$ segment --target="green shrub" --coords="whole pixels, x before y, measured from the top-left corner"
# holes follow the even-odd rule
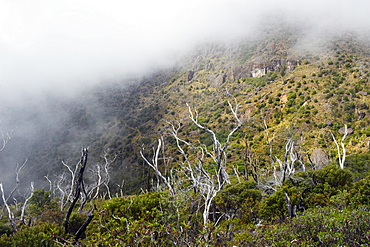
[[[349,205],[353,207],[365,207],[370,210],[370,175],[365,178],[362,179],[355,183],[351,191],[350,192],[350,196]]]
[[[118,198],[114,198],[110,200],[105,203],[105,208],[112,214],[118,217],[132,218],[133,219],[138,220],[142,219],[148,221],[157,221],[162,222],[164,218],[164,211],[169,209],[171,200],[170,195],[166,192],[152,192],[141,195],[122,197]]]
[[[364,178],[369,175],[370,175],[370,151],[366,153],[358,154],[354,154],[347,157],[346,158],[344,166],[351,171],[353,175],[354,181],[359,181],[359,180]]]
[[[261,202],[260,208],[259,215],[261,218],[266,220],[273,221],[277,220],[282,221],[286,218],[287,212],[285,197],[284,190],[280,189],[270,196],[263,199]]]
[[[231,185],[219,192],[215,198],[216,206],[220,211],[221,213],[225,213],[231,216],[237,216],[246,220],[250,222],[251,216],[251,211],[256,210],[255,207],[262,198],[261,191],[255,188],[255,182],[246,181],[232,185]]]
[[[369,228],[370,230],[370,212],[359,210],[340,210],[327,207],[322,208],[316,208],[305,211],[303,214],[291,220],[291,222],[259,228],[252,232],[253,245],[256,246],[366,246],[370,241]]]
[[[63,236],[61,227],[55,224],[45,223],[44,224],[40,224],[32,227],[24,226],[19,229],[16,233],[9,235],[4,235],[0,236],[0,246],[6,246],[27,247],[41,247],[45,246],[46,247],[61,246],[55,242],[55,236]]]

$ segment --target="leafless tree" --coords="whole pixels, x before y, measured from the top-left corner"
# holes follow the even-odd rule
[[[344,126],[344,131],[343,136],[340,142],[340,147],[338,143],[338,142],[335,137],[333,133],[330,131],[332,137],[334,142],[335,143],[337,148],[338,156],[339,165],[341,169],[344,169],[344,165],[346,156],[346,151],[345,147],[344,142],[345,139],[348,134],[348,128],[346,124]]]
[[[304,165],[299,154],[298,153],[295,148],[295,142],[290,138],[287,142],[285,146],[285,152],[282,159],[275,157],[275,162],[273,165],[273,179],[267,181],[263,184],[260,184],[261,187],[266,190],[271,190],[276,191],[276,189],[281,187],[285,180],[291,178],[299,167],[303,170],[305,169]]]
[[[227,102],[230,110],[235,120],[235,124],[228,134],[225,141],[221,142],[220,139],[214,131],[200,123],[197,109],[193,108],[187,104],[190,121],[199,129],[211,135],[212,139],[212,148],[210,149],[205,145],[201,143],[196,144],[180,136],[183,126],[182,120],[178,121],[167,121],[168,127],[168,132],[175,140],[178,152],[180,153],[180,158],[176,161],[179,163],[176,167],[176,176],[181,178],[175,182],[173,178],[172,169],[169,177],[165,176],[159,168],[159,160],[166,160],[164,153],[163,139],[159,139],[157,147],[153,149],[153,156],[151,160],[145,157],[143,150],[140,151],[141,156],[147,165],[153,169],[157,177],[157,181],[162,181],[168,189],[172,195],[177,195],[179,191],[193,190],[201,199],[196,210],[191,209],[191,214],[197,213],[202,209],[203,223],[205,227],[207,225],[214,199],[218,192],[221,190],[225,183],[230,183],[228,174],[226,170],[227,158],[226,151],[229,146],[230,140],[234,133],[242,126],[243,122],[239,117],[238,111],[240,106],[237,102],[235,98],[233,98],[235,102],[234,107],[229,100]],[[159,157],[162,148],[163,158]],[[227,92],[230,97],[231,95]]]
[[[2,128],[0,128],[0,136],[1,134],[2,143],[0,145],[0,152],[4,150],[9,141],[9,139],[10,141],[13,135],[14,131],[15,130],[9,129],[11,130],[6,130]],[[2,122],[0,119],[0,124],[2,124]]]
[[[13,214],[9,205],[9,199],[13,197],[14,202],[17,207],[17,199],[13,196],[16,191],[18,191],[19,187],[20,181],[19,175],[21,171],[27,163],[27,158],[22,165],[17,164],[17,166],[15,172],[15,179],[16,183],[14,188],[13,189],[6,198],[5,195],[2,182],[0,185],[0,189],[2,194],[3,203],[8,213],[8,218],[11,224],[13,231],[17,231],[16,224],[16,220]],[[24,223],[24,214],[26,206],[29,200],[32,196],[34,191],[33,182],[31,184],[31,192],[29,196],[25,198],[25,201],[23,202],[21,218],[21,222]]]
[[[81,196],[80,212],[86,203],[97,198],[97,197],[101,195],[101,187],[105,187],[108,198],[111,198],[110,187],[109,189],[110,175],[110,165],[115,162],[116,156],[112,159],[107,158],[109,153],[105,152],[103,157],[104,161],[103,163],[97,163],[87,168],[86,172],[88,175],[89,179],[87,182],[83,180],[83,188]],[[53,178],[49,178],[49,176],[45,176],[45,179],[49,182],[49,186],[53,196],[59,199],[60,208],[61,212],[68,204],[68,203],[72,203],[74,199],[75,187],[81,166],[81,161],[73,166],[68,165],[66,162],[62,161],[63,166],[68,170],[57,175]]]
[[[249,178],[249,174],[252,176],[254,181],[258,184],[259,184],[259,175],[257,170],[258,168],[258,159],[256,158],[252,149],[249,145],[248,141],[246,139],[245,141],[244,158],[245,176],[245,180],[248,180]],[[249,172],[249,166],[251,171]]]
[[[8,204],[6,199],[5,198],[5,193],[3,188],[3,184],[1,182],[0,184],[0,188],[2,195],[2,199],[5,207],[8,213],[8,218],[14,232],[15,232],[17,228],[16,227],[16,223],[14,217],[14,215],[9,206],[9,204]]]
[[[295,180],[305,181],[304,179],[298,178],[293,177],[297,169],[306,170],[301,156],[295,147],[295,142],[289,137],[285,146],[285,152],[282,159],[275,157],[275,162],[273,165],[273,178],[264,182],[259,184],[260,187],[266,191],[275,191],[282,187],[283,183],[289,178],[295,185]],[[288,193],[284,192],[286,205],[288,213],[288,217],[296,217],[296,205],[292,205],[291,200]]]
[[[228,100],[227,102],[231,111],[236,122],[235,126],[229,133],[225,142],[222,145],[215,132],[208,128],[202,125],[198,120],[198,113],[196,109],[192,110],[190,106],[187,103],[190,118],[193,123],[199,128],[212,135],[213,145],[213,150],[209,150],[204,146],[204,150],[217,166],[217,170],[221,185],[224,181],[229,184],[228,175],[225,169],[226,167],[226,150],[229,145],[230,139],[233,135],[243,124],[238,115],[238,111],[240,106],[234,97],[235,103],[235,108]]]
[[[175,192],[172,186],[166,177],[162,175],[162,174],[158,167],[160,151],[161,151],[162,141],[163,143],[162,139],[158,139],[158,145],[156,150],[152,150],[155,151],[151,160],[150,162],[145,156],[144,157],[143,150],[139,151],[141,156],[147,164],[148,165],[153,169],[157,177],[157,181],[162,180],[169,190],[172,196],[176,193]]]
[[[65,190],[67,199],[66,198],[67,203],[68,201],[72,202],[73,200],[73,188],[75,183],[77,172],[79,168],[80,165],[81,167],[81,163],[80,162],[75,165],[74,168],[68,165],[63,161],[62,162],[63,166],[65,166],[70,174],[70,178],[69,182],[70,184],[68,189],[68,186]]]
[[[14,188],[11,192],[6,199],[7,201],[13,196],[14,192],[18,189],[20,181],[19,179],[19,175],[21,171],[25,166],[27,163],[28,159],[27,158],[21,166],[18,165],[20,164],[17,164],[15,172],[16,178],[15,176],[16,184]]]
[[[183,174],[187,180],[191,182],[191,188],[198,194],[202,197],[204,203],[203,212],[203,222],[205,226],[208,222],[209,214],[213,200],[217,194],[222,188],[226,180],[220,178],[220,172],[207,171],[204,167],[206,160],[207,151],[205,151],[205,147],[199,146],[195,146],[191,143],[186,141],[179,137],[179,130],[181,126],[179,122],[177,126],[171,123],[171,128],[170,132],[173,136],[175,138],[178,150],[182,156],[183,160],[180,164],[180,168],[179,172]],[[224,179],[227,176],[223,175]]]
[[[125,181],[124,178],[121,183],[122,184],[117,184],[117,185],[119,189],[119,190],[120,193],[118,193],[120,194],[116,193],[116,197],[123,197],[123,189]]]
[[[0,189],[3,202],[4,205],[8,213],[8,219],[14,232],[18,231],[17,230],[17,226],[16,221],[17,221],[14,216],[14,214],[11,209],[8,202],[9,199],[14,193],[18,188],[19,182],[19,173],[22,168],[26,163],[25,161],[24,163],[21,167],[16,170],[16,185],[7,198],[6,199],[4,190],[2,182],[1,184],[0,182]],[[25,210],[29,200],[32,198],[34,190],[34,184],[35,183],[31,182],[30,192],[28,196],[27,197],[26,196],[21,209],[21,215],[19,221],[26,225],[25,220]],[[16,198],[14,198],[15,204],[17,204],[17,202]]]
[[[87,194],[85,188],[84,182],[84,178],[83,178],[87,163],[88,154],[88,150],[89,149],[85,148],[82,150],[82,154],[79,165],[80,165],[80,168],[75,179],[74,191],[74,195],[73,200],[70,205],[67,211],[64,222],[64,228],[66,233],[69,233],[69,219],[75,206],[77,202],[80,198],[83,193],[86,198]],[[85,222],[81,225],[79,229],[74,235],[75,237],[75,241],[76,241],[80,238],[82,234],[86,229],[88,225],[91,221],[94,215],[93,216],[94,209],[95,211],[95,206],[88,212],[88,216]]]
[[[29,200],[32,198],[34,191],[34,184],[32,181],[31,183],[29,196],[25,198],[25,202],[23,204],[21,211],[21,215],[20,219],[23,224],[26,224],[25,219],[25,210]]]
[[[285,149],[285,153],[282,160],[276,157],[276,160],[279,165],[278,168],[274,165],[274,178],[277,183],[281,185],[285,180],[286,179],[290,177],[296,172],[295,163],[298,159],[298,156],[294,148],[294,141],[291,139],[289,139],[286,144]]]
[[[0,152],[1,152],[4,150],[7,145],[9,141],[12,137],[14,131],[12,130],[6,130],[1,126],[0,125],[0,132],[1,137]],[[20,171],[24,166],[27,162],[27,159],[22,166],[19,169],[18,165],[19,166],[17,163],[16,174],[16,186],[7,198],[5,198],[5,194],[4,193],[2,183],[1,186],[2,193],[4,204],[4,205],[8,210],[9,208],[5,206],[9,205],[7,203],[9,199],[17,189],[19,184],[19,173]],[[4,206],[1,211],[2,211],[0,217],[1,218],[3,217],[4,213]],[[0,119],[0,124],[1,125],[3,121],[1,120]],[[11,220],[11,218],[8,219]],[[8,212],[9,214],[9,209]]]
[[[72,201],[67,211],[67,212],[64,223],[65,232],[68,233],[69,231],[69,219],[72,212],[74,208],[82,193],[86,193],[84,186],[84,181],[83,177],[85,169],[87,164],[88,152],[87,148],[82,149],[82,154],[81,159],[79,164],[80,166],[77,179],[76,180],[74,188],[74,196]]]
[[[86,186],[86,194],[82,194],[82,202],[80,206],[79,211],[81,211],[83,207],[84,207],[86,203],[95,199],[100,195],[100,189],[103,185],[104,186],[109,199],[112,199],[109,186],[110,179],[110,175],[109,170],[111,164],[115,161],[116,157],[116,156],[111,160],[109,160],[107,151],[104,154],[104,163],[96,163],[90,170],[89,168],[90,175],[91,173],[90,178],[93,178],[91,182],[87,185]]]
[[[243,122],[240,119],[238,114],[239,106],[234,97],[235,103],[235,107],[228,100],[228,105],[236,122],[235,126],[231,130],[228,134],[226,140],[222,143],[213,130],[201,124],[198,120],[198,111],[191,108],[187,103],[190,120],[200,129],[206,132],[212,136],[212,148],[210,151],[204,144],[196,145],[191,142],[181,138],[179,133],[182,127],[182,123],[178,122],[168,122],[170,135],[175,138],[176,142],[177,148],[182,157],[179,171],[187,180],[191,182],[191,188],[203,199],[203,222],[205,226],[208,222],[211,208],[214,199],[218,192],[221,190],[225,183],[229,183],[229,176],[226,170],[226,166],[227,162],[226,157],[226,151],[229,145],[230,139],[235,132],[241,127]]]

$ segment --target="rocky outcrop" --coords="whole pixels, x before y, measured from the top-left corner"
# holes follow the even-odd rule
[[[345,134],[346,132],[346,128],[344,127],[341,128],[337,131],[341,134]],[[352,128],[347,128],[347,134],[352,134],[354,131]]]
[[[210,85],[213,87],[218,87],[222,85],[226,80],[226,74],[222,74],[218,75],[213,81],[212,80]]]
[[[191,81],[194,75],[194,71],[192,70],[188,70],[187,73],[186,78],[188,82]]]
[[[298,66],[300,65],[300,61],[299,60],[291,59],[288,60],[283,58],[278,58],[265,62],[253,62],[247,66],[252,67],[251,72],[251,77],[261,77],[265,75],[269,72],[273,72],[288,73],[292,71]]]
[[[314,149],[310,157],[311,162],[313,163],[316,169],[320,169],[324,166],[328,164],[330,160],[329,161],[329,157],[326,151],[320,148],[316,148],[318,149]]]
[[[226,73],[226,79],[232,82],[235,81],[236,81],[242,78],[251,77],[251,72],[249,67],[247,66],[236,66],[232,68]]]
[[[300,65],[300,61],[295,59],[274,58],[268,61],[264,61],[261,59],[256,59],[255,61],[247,63],[241,66],[232,67],[227,71],[226,75],[226,79],[230,81],[234,81],[238,80],[242,78],[253,77],[261,77],[265,75],[269,72],[275,72],[285,74],[293,71],[296,67]]]

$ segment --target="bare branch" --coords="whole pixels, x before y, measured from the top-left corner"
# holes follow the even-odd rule
[[[19,167],[19,164],[17,164],[16,171],[15,170],[16,176],[16,184],[14,188],[6,199],[8,201],[9,199],[18,188],[19,186],[19,174],[24,166],[25,166],[28,160],[28,159],[27,157],[23,164]]]
[[[2,198],[4,205],[6,208],[8,212],[8,218],[12,227],[13,231],[15,232],[17,230],[15,221],[14,220],[14,215],[11,211],[6,199],[5,200],[5,195],[3,187],[3,185],[4,184],[0,183],[0,189],[2,194]]]
[[[194,108],[195,114],[195,118],[193,111],[187,103],[190,118],[193,123],[199,128],[203,130],[212,135],[213,143],[213,152],[211,152],[205,148],[204,149],[208,156],[214,161],[217,166],[218,173],[219,173],[218,177],[220,180],[220,184],[223,184],[225,179],[225,182],[229,183],[228,175],[225,169],[226,161],[226,154],[225,152],[228,147],[230,139],[235,132],[242,126],[242,122],[239,118],[237,114],[238,114],[239,105],[234,97],[235,103],[235,109],[231,104],[229,100],[228,103],[229,107],[237,123],[235,127],[230,131],[224,144],[222,145],[216,135],[215,132],[199,123],[197,119],[198,113]]]
[[[273,180],[266,181],[264,184],[259,184],[259,186],[265,190],[271,190],[276,191],[276,187],[277,188],[281,187],[286,179],[290,178],[295,174],[296,170],[295,162],[296,163],[297,162],[301,163],[300,159],[295,149],[294,142],[292,139],[288,139],[288,140],[285,146],[285,151],[284,156],[282,160],[277,157],[275,157],[275,162],[279,163],[277,165],[273,164]]]
[[[337,148],[338,156],[339,165],[341,169],[344,169],[344,165],[346,156],[346,151],[345,147],[344,142],[345,139],[348,134],[348,129],[346,123],[344,126],[344,132],[343,136],[341,140],[341,147],[342,151],[341,153],[340,147],[333,133],[330,130],[330,133]]]
[[[34,191],[34,184],[35,183],[31,182],[31,192],[29,196],[29,197],[26,198],[24,203],[23,204],[21,212],[21,216],[20,220],[24,223],[22,224],[26,224],[25,221],[25,209],[29,200],[32,198]]]
[[[67,196],[67,201],[72,201],[73,199],[73,195],[72,197],[73,192],[73,188],[75,183],[76,176],[79,166],[80,163],[78,163],[75,165],[75,169],[74,170],[63,161],[61,161],[63,165],[67,168],[71,175],[71,181],[70,188],[69,192]]]
[[[52,186],[53,188],[52,183],[52,182],[49,178],[47,174],[46,176],[43,177],[49,182],[49,189],[52,193],[53,191]]]
[[[158,168],[159,153],[160,153],[161,148],[162,144],[162,140],[160,139],[158,139],[158,145],[155,153],[152,159],[152,162],[148,161],[146,157],[144,155],[142,151],[143,150],[140,150],[140,154],[141,156],[144,160],[155,172],[157,177],[159,177],[168,188],[171,194],[172,195],[176,194],[175,193],[173,188],[169,182],[166,177],[164,177]]]
[[[5,132],[2,130],[1,130],[2,144],[0,147],[0,152],[4,150],[6,146],[9,141],[10,139],[11,141],[13,131],[5,131]]]

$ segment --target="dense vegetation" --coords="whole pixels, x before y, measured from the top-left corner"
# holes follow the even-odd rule
[[[202,224],[202,200],[195,191],[182,191],[173,196],[167,191],[148,192],[140,195],[119,197],[108,200],[100,200],[94,201],[98,209],[85,234],[85,238],[78,241],[82,246],[176,246],[198,245],[203,246],[285,246],[289,245],[300,246],[367,246],[370,240],[370,215],[369,211],[370,195],[370,168],[366,170],[367,176],[355,182],[349,169],[357,171],[356,163],[349,161],[347,169],[341,169],[335,164],[330,164],[319,170],[314,171],[298,172],[273,193],[263,193],[253,181],[240,181],[227,186],[217,195],[207,225]],[[51,199],[48,192],[41,190],[35,193],[30,203],[28,218],[33,220],[32,226],[20,225],[17,232],[13,234],[5,216],[2,221],[0,242],[1,246],[50,246],[69,245],[74,242],[73,234],[66,234],[62,228],[63,214],[58,208],[56,201]],[[74,212],[70,224],[71,233],[76,232],[87,217],[84,213]],[[285,193],[289,196],[292,207],[297,211],[293,217],[289,215]]]
[[[56,129],[42,128],[36,144],[26,143],[34,153],[24,170],[33,169],[44,160],[64,159],[68,163],[75,163],[75,155],[68,155],[72,147],[88,144],[92,156],[87,166],[93,167],[85,173],[86,190],[90,189],[89,202],[78,201],[69,219],[68,232],[63,227],[67,210],[73,200],[66,195],[74,189],[64,172],[68,165],[59,164],[51,167],[47,164],[38,166],[40,178],[53,172],[55,177],[49,176],[50,186],[34,191],[25,209],[25,218],[21,219],[24,198],[17,198],[22,203],[11,204],[8,211],[4,206],[0,226],[0,246],[54,246],[79,244],[83,246],[339,246],[368,246],[370,239],[370,165],[369,139],[370,133],[369,63],[370,54],[365,42],[351,35],[340,36],[329,42],[322,49],[314,51],[297,50],[295,31],[278,30],[268,36],[231,45],[209,44],[196,51],[184,61],[182,67],[152,75],[128,86],[117,85],[92,90],[84,100],[68,102],[53,99],[53,107],[64,110],[67,120]],[[90,216],[94,215],[83,235],[77,238],[75,234]],[[105,153],[105,165],[94,165],[101,162],[101,153]],[[11,210],[17,226],[9,223]],[[63,195],[58,192],[58,187],[67,186]],[[102,179],[98,186],[93,186],[95,179]]]

